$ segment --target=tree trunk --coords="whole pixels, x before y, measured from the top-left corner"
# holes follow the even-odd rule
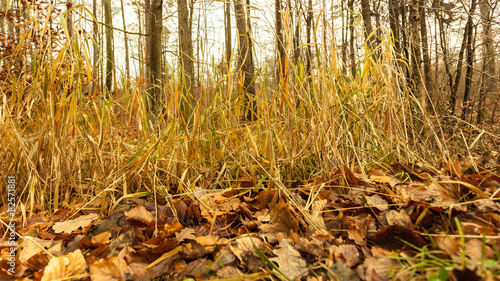
[[[480,7],[481,19],[483,31],[483,72],[482,77],[483,83],[482,88],[480,94],[480,102],[478,108],[477,121],[478,125],[482,123],[483,115],[483,110],[487,95],[496,91],[496,87],[495,82],[496,72],[495,68],[496,64],[495,59],[495,52],[493,42],[493,38],[491,29],[491,25],[493,16],[493,11],[491,11],[489,1],[487,0],[480,0]]]
[[[124,82],[127,89],[128,87],[128,79],[130,79],[130,70],[129,55],[128,40],[126,24],[125,19],[124,7],[123,0],[120,0],[121,6],[121,10],[123,25],[124,35],[125,55],[125,63],[126,75],[126,79],[124,79]]]
[[[192,88],[192,81],[194,77],[194,63],[193,58],[192,35],[190,20],[191,19],[190,10],[188,7],[187,0],[178,0],[178,17],[179,39],[179,51],[181,75],[181,80],[183,84],[183,97],[180,98],[180,108],[183,120],[187,126],[191,124],[190,117],[193,111],[194,102],[194,98],[191,92]]]
[[[72,11],[70,11],[73,5],[74,4],[70,1],[67,1],[66,4],[67,11],[66,18],[68,30],[69,38],[71,39],[73,34]]]
[[[313,20],[313,11],[312,0],[308,0],[308,4],[307,13],[305,14],[306,20],[306,41],[307,47],[306,68],[306,74],[309,75],[311,70],[311,62],[312,58],[311,45],[311,32],[313,28],[312,24]]]
[[[423,67],[425,86],[424,84],[426,90],[429,91],[434,88],[432,87],[431,68],[431,61],[429,53],[429,47],[427,29],[426,14],[427,12],[424,6],[420,6],[420,29],[422,44],[422,49],[423,61],[424,69]],[[422,5],[426,5],[424,3],[422,0]]]
[[[149,35],[150,47],[149,70],[150,84],[149,93],[152,99],[152,110],[153,114],[157,114],[161,112],[162,100],[162,85],[161,80],[162,60],[162,56],[161,52],[162,48],[161,43],[163,21],[162,20],[162,10],[163,0],[152,0],[150,8],[150,37]]]
[[[471,107],[469,95],[472,81],[473,63],[473,54],[474,50],[473,41],[473,28],[472,15],[474,14],[477,4],[477,0],[472,0],[471,7],[469,11],[467,24],[466,29],[466,35],[467,39],[466,48],[466,54],[467,70],[465,80],[465,86],[463,100],[463,108],[461,116],[461,120],[465,120],[469,111]]]
[[[243,3],[239,0],[234,0],[234,5],[238,39],[238,67],[240,75],[240,89],[242,89],[244,97],[244,116],[245,120],[250,121],[257,119],[257,110],[256,103],[254,99],[255,95],[255,88],[253,83],[254,69],[251,57],[251,53],[252,51],[250,41],[250,34],[247,30],[247,23],[245,9]]]
[[[350,39],[349,41],[350,57],[351,73],[353,78],[357,77],[356,76],[356,67],[357,69],[355,58],[355,50],[354,46],[355,42],[354,31],[354,17],[352,11],[354,10],[354,0],[349,0],[348,4],[348,8],[351,12],[349,12],[349,29]]]
[[[95,21],[93,21],[93,38],[95,42],[95,44],[93,44],[93,78],[91,88],[91,95],[94,96],[96,92],[96,88],[98,87],[100,79],[100,74],[98,61],[99,57],[99,50],[98,45],[97,45],[99,41],[98,34],[99,34],[98,27],[98,23]],[[94,0],[92,2],[92,12],[95,18],[97,18],[97,2],[98,1]]]
[[[365,40],[369,48],[373,42],[373,38],[374,37],[370,38],[369,37],[373,30],[372,26],[371,17],[370,0],[361,0],[361,5],[363,21]]]
[[[145,46],[144,63],[146,64],[144,68],[145,72],[145,77],[149,79],[150,77],[148,64],[150,60],[150,41],[149,39],[151,35],[150,24],[150,0],[145,0],[144,3],[144,18],[145,25],[144,23],[145,29],[145,33],[146,33],[148,37],[145,41]],[[148,88],[149,86],[149,82],[147,86]]]
[[[283,40],[282,18],[281,15],[281,1],[279,0],[275,0],[275,16],[276,20],[277,46],[278,63],[276,71],[276,81],[279,83],[281,76],[282,78],[285,74],[285,52]]]
[[[230,2],[225,2],[224,5],[224,10],[225,18],[224,16],[225,24],[225,49],[226,61],[225,59],[226,65],[226,72],[227,74],[231,65],[232,49],[232,45],[231,24],[231,9]]]
[[[412,0],[409,11],[410,21],[410,37],[411,59],[410,66],[411,64],[411,72],[410,77],[412,81],[411,86],[414,95],[420,97],[422,93],[421,65],[422,61],[420,50],[420,35],[419,31],[420,21],[420,13],[419,7],[422,1],[418,0]],[[422,100],[424,104],[424,96],[422,96]]]
[[[105,20],[106,26],[105,30],[106,36],[106,81],[105,85],[108,91],[112,90],[113,77],[114,65],[114,61],[113,38],[112,20],[111,7],[111,0],[103,0],[104,8]]]
[[[402,38],[402,42],[401,46],[402,50],[401,55],[402,53],[402,58],[403,62],[409,62],[410,60],[410,51],[408,34],[407,17],[407,0],[401,0],[400,5],[400,11],[399,13],[401,17],[401,27],[400,31]],[[403,63],[404,66],[403,69],[405,76],[410,85],[411,82],[410,79],[410,69]]]
[[[401,50],[400,46],[399,17],[399,1],[397,0],[390,0],[389,5],[389,19],[391,32],[394,39],[394,46],[396,55],[399,59],[401,56],[400,54]]]
[[[347,66],[347,44],[348,46],[347,39],[347,34],[348,28],[345,28],[347,20],[345,15],[349,15],[351,13],[345,12],[345,5],[344,1],[341,1],[340,6],[341,4],[341,11],[342,11],[341,15],[342,25],[341,33],[342,49],[342,55],[341,53],[343,65]],[[332,15],[333,13],[333,7],[332,9]],[[333,0],[332,2],[332,7],[333,5]],[[333,16],[332,19],[333,21]]]
[[[295,3],[296,17],[295,15],[296,20],[295,25],[293,39],[293,60],[294,64],[299,62],[300,53],[300,49],[298,48],[300,44],[301,33],[300,32],[300,11],[298,3],[302,3],[301,2],[300,0],[296,0]]]

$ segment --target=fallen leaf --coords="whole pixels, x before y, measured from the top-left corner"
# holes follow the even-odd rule
[[[79,248],[78,250],[63,256],[59,257],[55,257],[50,260],[48,264],[45,268],[41,281],[50,281],[57,280],[70,277],[85,272],[86,266],[86,262]]]
[[[296,280],[307,273],[308,269],[305,260],[301,258],[300,253],[291,246],[288,239],[282,239],[279,245],[280,248],[272,251],[278,257],[271,258],[270,260],[278,263],[279,270],[290,280]],[[278,276],[282,276],[279,273]]]
[[[101,281],[126,280],[126,276],[127,266],[126,262],[122,259],[116,257],[112,257],[108,259],[101,259],[97,261],[90,265],[90,275],[92,281]]]
[[[128,211],[124,212],[126,219],[132,222],[139,224],[139,226],[146,226],[154,219],[152,215],[149,211],[147,211],[145,207],[141,205],[140,205]]]
[[[377,194],[373,194],[375,195],[365,197],[368,205],[371,207],[377,208],[378,210],[383,211],[387,210],[389,207],[388,208],[388,203]]]
[[[74,231],[80,228],[84,228],[90,225],[93,221],[99,217],[99,215],[94,213],[89,214],[81,216],[73,220],[69,220],[64,222],[57,222],[53,225],[53,229],[55,233],[65,233],[70,234]]]
[[[180,233],[175,233],[176,238],[179,243],[180,243],[185,240],[192,240],[196,239],[195,232],[195,230],[191,228],[185,228],[181,230]]]

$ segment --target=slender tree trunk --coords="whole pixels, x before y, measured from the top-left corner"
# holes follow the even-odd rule
[[[224,9],[225,18],[224,16],[225,22],[225,44],[226,66],[226,72],[227,74],[231,65],[232,49],[232,45],[231,24],[231,9],[230,2],[225,2],[224,5],[225,11]]]
[[[322,18],[323,24],[323,52],[324,52],[323,56],[325,59],[325,63],[327,62],[326,57],[327,59],[328,49],[326,41],[327,43],[327,22],[326,18],[327,10],[326,2],[327,1],[323,0],[322,4],[323,8]]]
[[[281,1],[279,0],[275,0],[275,12],[277,40],[276,41],[278,60],[276,72],[276,81],[279,82],[281,77],[285,76],[285,52],[283,40],[282,18],[281,13]]]
[[[402,37],[402,57],[404,62],[410,62],[410,50],[408,34],[407,17],[407,0],[401,0],[400,5],[400,13],[399,13],[401,17],[401,29],[400,29]],[[405,75],[405,76],[409,82],[409,84],[411,83],[410,78],[410,70],[407,66],[403,68]]]
[[[425,88],[428,92],[433,88],[431,74],[431,61],[429,52],[428,33],[427,31],[426,12],[425,6],[420,6],[420,29],[422,44],[423,65],[424,65],[423,71],[424,73]],[[426,5],[424,3],[422,0],[422,5]]]
[[[354,18],[353,14],[354,8],[354,0],[349,0],[348,5],[348,9],[350,10],[349,15],[349,30],[350,38],[349,43],[350,55],[351,73],[353,78],[357,77],[356,76],[356,72],[357,65],[356,67],[355,52],[354,44],[355,46],[354,27]]]
[[[463,100],[463,110],[461,115],[461,119],[465,120],[469,111],[471,108],[470,99],[469,94],[470,96],[470,90],[472,81],[473,69],[473,54],[474,50],[473,41],[473,30],[472,15],[474,14],[477,4],[477,0],[472,0],[467,22],[466,33],[467,40],[466,47],[466,52],[467,70],[465,80],[465,86]]]
[[[248,121],[257,120],[257,112],[256,101],[254,100],[255,94],[255,88],[253,83],[254,71],[251,54],[252,51],[250,41],[250,34],[247,30],[247,24],[245,8],[243,4],[240,0],[233,0],[234,5],[238,39],[238,67],[240,74],[240,83],[243,83],[240,86],[242,89],[245,100],[244,105],[244,118]]]
[[[72,11],[70,11],[73,5],[72,1],[67,1],[66,3],[67,13],[66,17],[67,25],[68,28],[69,38],[72,38],[73,32],[72,14]]]
[[[373,39],[373,37],[369,38],[369,37],[373,30],[372,26],[371,17],[370,0],[361,0],[361,5],[363,21],[364,30],[365,40],[368,46],[368,47],[372,47]]]
[[[113,37],[112,21],[111,4],[111,0],[104,0],[103,2],[104,6],[104,10],[106,27],[106,57],[107,57],[106,64],[106,82],[105,84],[108,91],[112,90],[113,77],[114,63]]]
[[[306,20],[306,40],[307,48],[306,67],[306,71],[307,75],[309,75],[311,70],[311,62],[312,58],[311,45],[311,35],[313,27],[312,23],[313,21],[313,10],[312,0],[308,0],[308,4],[307,13],[305,14]]]
[[[347,39],[347,34],[348,28],[346,28],[346,24],[347,20],[346,19],[346,15],[349,15],[350,13],[345,11],[345,1],[341,1],[340,6],[341,4],[341,13],[342,27],[341,31],[342,51],[342,61],[344,66],[347,66],[347,44],[348,46]],[[332,2],[332,15],[333,13],[333,0]],[[333,22],[333,18],[332,16],[332,20]],[[344,71],[347,72],[347,70]]]
[[[393,38],[394,38],[394,43],[395,51],[398,55],[400,52],[400,42],[399,21],[399,1],[397,0],[390,0],[389,5],[389,18],[390,26]]]
[[[149,71],[150,70],[148,64],[150,60],[150,41],[149,39],[151,35],[150,24],[150,0],[144,0],[144,21],[145,31],[148,37],[145,41],[145,46],[144,63],[146,64],[144,68],[145,70],[145,77],[149,80],[150,76]],[[148,88],[149,86],[149,81],[148,80],[147,86]]]
[[[127,31],[125,17],[123,0],[120,0],[121,6],[121,10],[123,25],[124,35],[125,55],[125,63],[126,75],[126,79],[124,80],[125,84],[125,85],[128,89],[128,79],[130,79],[130,71],[129,54],[128,41],[128,37],[126,31]]]
[[[95,42],[93,49],[93,79],[91,88],[91,92],[92,96],[94,96],[96,92],[96,88],[99,86],[98,82],[100,81],[99,77],[101,77],[100,75],[98,59],[99,59],[99,49],[97,43],[98,45],[99,40],[98,36],[99,32],[98,29],[98,25],[96,21],[93,21],[93,38]],[[97,2],[98,1],[94,0],[92,2],[92,12],[95,18],[97,19]]]
[[[188,8],[187,0],[178,0],[178,17],[179,39],[179,51],[181,75],[183,86],[183,97],[179,100],[182,117],[186,125],[191,125],[190,116],[192,115],[194,103],[194,98],[192,92],[192,81],[194,78],[194,69],[192,37],[192,31],[190,22],[192,18],[190,14],[191,9]]]
[[[467,48],[469,36],[468,37],[469,31],[469,26],[472,34],[472,20],[471,13],[473,13],[475,9],[476,4],[475,0],[471,4],[471,8],[469,12],[468,20],[466,24],[466,28],[465,28],[462,42],[458,57],[455,80],[453,84],[451,84],[450,103],[451,110],[451,114],[454,115],[455,111],[457,97],[457,93],[458,87],[460,83],[462,72],[463,58]]]
[[[145,65],[143,57],[144,55],[143,49],[144,39],[142,36],[138,36],[138,52],[139,66],[140,74],[142,75],[144,68]],[[137,6],[138,22],[139,32],[142,33],[143,31],[142,25],[142,21],[141,14],[142,14],[141,10],[140,5]],[[148,39],[146,36],[146,40]]]
[[[483,120],[483,112],[487,94],[495,93],[496,89],[495,80],[496,74],[495,65],[496,67],[494,44],[491,27],[493,15],[493,11],[491,11],[489,1],[487,0],[480,0],[480,9],[483,34],[483,72],[482,77],[483,85],[480,94],[480,102],[478,107],[477,122],[479,124],[481,124]]]
[[[300,14],[299,3],[301,3],[301,1],[300,0],[296,0],[295,3],[295,7],[296,17],[295,15],[296,20],[295,25],[293,39],[293,49],[294,47],[293,56],[293,60],[294,64],[299,62],[300,53],[300,49],[298,48],[300,45],[300,39],[301,35],[300,31]]]
[[[410,61],[411,69],[411,76],[413,93],[417,96],[421,97],[422,91],[421,66],[422,60],[420,50],[421,50],[420,43],[420,35],[419,31],[420,21],[420,13],[419,7],[422,1],[418,0],[412,0],[409,11],[410,21],[410,31],[411,63]],[[425,96],[422,96],[422,101],[424,101]]]
[[[163,0],[152,0],[150,8],[150,38],[149,36],[150,44],[150,55],[149,64],[150,82],[151,84],[149,93],[152,99],[152,111],[155,115],[161,112],[162,98],[162,85],[161,80],[162,60],[162,56],[161,52],[162,48],[161,40],[163,23],[162,18],[162,10]]]

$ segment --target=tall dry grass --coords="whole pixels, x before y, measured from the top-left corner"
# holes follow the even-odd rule
[[[208,189],[225,188],[243,177],[249,177],[259,187],[279,188],[286,192],[287,181],[304,181],[317,176],[330,177],[333,168],[344,166],[364,172],[367,166],[385,167],[394,162],[436,161],[446,156],[446,150],[439,138],[439,124],[429,120],[429,115],[420,105],[419,99],[413,97],[398,69],[390,37],[383,38],[376,52],[368,52],[358,60],[359,69],[356,76],[343,70],[347,67],[337,59],[335,48],[328,46],[328,55],[318,54],[312,72],[308,75],[301,63],[288,65],[288,80],[281,79],[276,88],[270,88],[264,76],[257,77],[261,88],[256,97],[260,118],[253,122],[241,122],[243,99],[235,88],[238,83],[237,71],[233,69],[220,79],[211,82],[214,86],[201,91],[208,99],[193,112],[193,127],[187,127],[177,119],[182,86],[177,78],[168,79],[163,86],[167,102],[161,119],[148,114],[144,96],[146,92],[141,83],[136,83],[129,89],[119,89],[117,94],[86,94],[91,75],[90,42],[77,34],[71,41],[61,41],[59,49],[51,55],[48,49],[38,50],[37,60],[25,56],[27,65],[32,65],[32,74],[12,79],[11,94],[2,93],[0,119],[0,172],[2,179],[15,174],[24,208],[29,211],[109,203],[112,209],[125,197],[150,194],[169,200],[177,196],[192,196],[196,187],[209,185]],[[0,185],[5,191],[6,179]]]

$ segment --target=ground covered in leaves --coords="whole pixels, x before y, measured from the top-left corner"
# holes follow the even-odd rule
[[[6,236],[0,240],[0,280],[56,280],[66,278],[81,280],[208,280],[411,280],[499,280],[500,272],[500,184],[498,154],[474,162],[447,163],[439,170],[416,164],[397,163],[383,170],[352,171],[345,167],[331,171],[329,178],[318,177],[306,182],[281,183],[277,181],[242,179],[223,188],[202,180],[188,194],[158,203],[152,195],[141,198],[130,197],[114,205],[109,205],[101,198],[67,209],[60,209],[51,215],[41,211],[28,219],[20,207],[16,216],[25,220],[15,228],[19,236],[15,275],[8,271],[10,247]],[[2,207],[2,218],[6,217],[6,209]],[[170,194],[177,194],[173,187]]]

